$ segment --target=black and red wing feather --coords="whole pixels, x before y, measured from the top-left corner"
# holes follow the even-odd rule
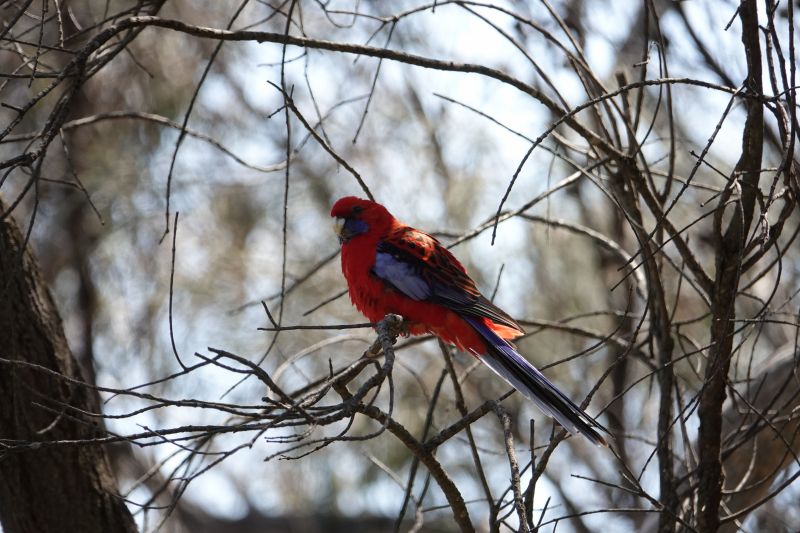
[[[472,316],[488,318],[494,322],[522,331],[522,327],[507,314],[483,296],[458,260],[435,238],[423,232],[407,226],[394,229],[378,246],[378,257],[373,272],[390,285],[412,299],[430,301],[457,312]]]

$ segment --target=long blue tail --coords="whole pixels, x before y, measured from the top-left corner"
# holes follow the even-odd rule
[[[462,316],[487,342],[490,350],[485,354],[476,354],[482,361],[507,382],[537,404],[542,411],[559,422],[564,427],[573,434],[582,434],[596,445],[608,446],[606,440],[595,429],[599,429],[608,433],[606,429],[586,413],[563,393],[537,369],[517,352],[511,345],[486,326],[481,317]]]

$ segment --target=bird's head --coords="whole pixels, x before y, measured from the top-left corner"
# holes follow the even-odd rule
[[[335,218],[335,230],[339,239],[342,244],[354,238],[368,233],[381,238],[391,226],[393,219],[392,215],[381,205],[372,201],[351,196],[347,196],[336,201],[331,211],[331,216]]]

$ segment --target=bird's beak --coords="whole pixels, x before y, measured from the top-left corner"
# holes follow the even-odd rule
[[[334,230],[339,240],[340,244],[347,240],[349,237],[348,233],[345,228],[345,218],[338,217],[334,219],[333,227],[334,225]]]

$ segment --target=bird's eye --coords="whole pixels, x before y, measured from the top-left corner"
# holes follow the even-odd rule
[[[363,211],[363,207],[359,206],[354,206],[351,211],[354,215],[360,214]]]

